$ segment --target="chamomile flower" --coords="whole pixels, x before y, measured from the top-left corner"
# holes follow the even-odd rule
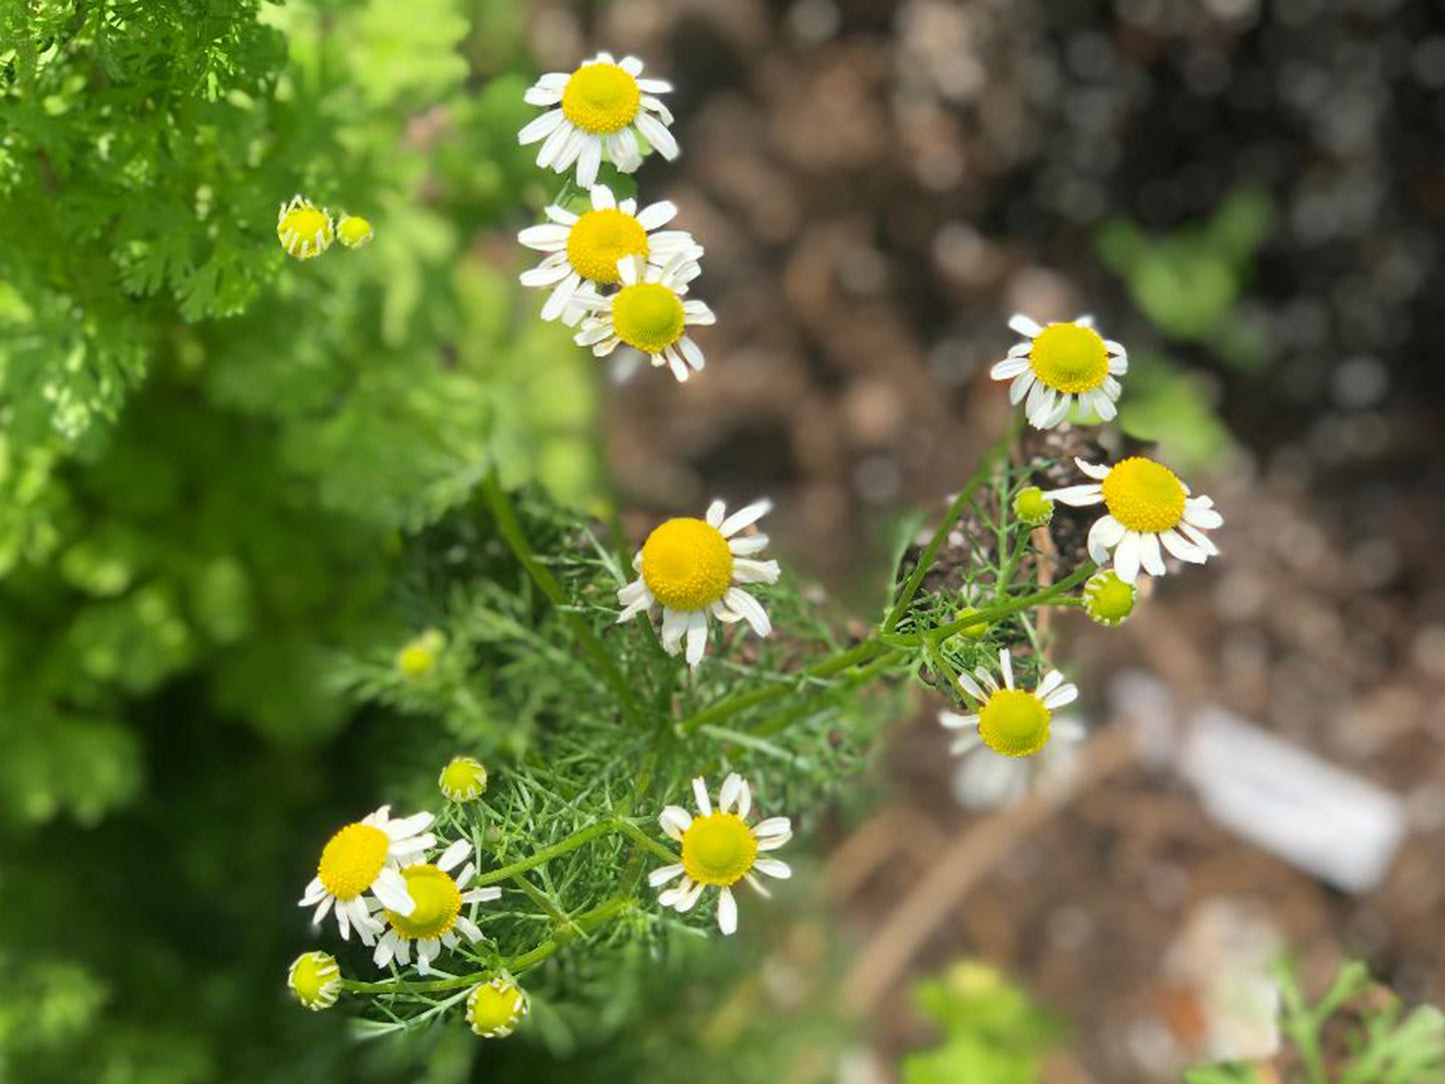
[[[284,250],[291,256],[300,260],[307,260],[320,255],[329,248],[335,237],[331,214],[298,194],[288,203],[282,202],[278,211],[277,236]]]
[[[1036,756],[1022,757],[997,756],[987,749],[976,730],[969,730],[955,742],[952,749],[961,756],[951,784],[954,796],[964,809],[977,810],[997,808],[1013,803],[1036,787],[1051,787],[1066,783],[1075,765],[1078,748],[1086,732],[1081,720],[1070,716],[1060,716],[1051,720],[1048,743]],[[946,727],[960,726],[961,716],[946,711],[940,713],[940,723]]]
[[[301,1005],[313,1011],[321,1011],[334,1005],[342,989],[340,970],[334,957],[325,952],[315,951],[303,954],[294,960],[288,971],[288,986]]]
[[[406,913],[399,913],[378,902],[377,907],[384,915],[388,927],[378,940],[372,957],[377,967],[386,968],[394,959],[403,965],[411,963],[411,947],[415,945],[417,970],[422,974],[428,974],[432,963],[444,948],[456,948],[462,936],[473,943],[482,939],[482,931],[461,909],[466,905],[500,898],[501,889],[493,886],[461,890],[476,874],[472,844],[465,838],[448,845],[434,863],[419,862],[404,866],[400,871],[414,907]],[[454,879],[451,872],[465,860],[465,864]]]
[[[403,818],[391,819],[388,806],[383,806],[358,822],[347,825],[331,837],[323,849],[316,877],[311,881],[298,905],[315,908],[313,923],[321,923],[333,906],[340,934],[346,939],[354,925],[363,943],[370,946],[385,927],[371,914],[367,892],[373,893],[377,902],[401,914],[410,914],[415,905],[398,866],[414,861],[436,842],[434,836],[426,831],[433,819],[432,813],[422,812]]]
[[[1133,610],[1137,595],[1137,586],[1124,581],[1111,570],[1100,570],[1087,579],[1081,593],[1086,614],[1095,623],[1108,627],[1115,627],[1128,618]]]
[[[1007,757],[1026,757],[1040,752],[1050,741],[1051,711],[1074,701],[1079,693],[1076,686],[1065,682],[1062,674],[1054,669],[1046,673],[1034,691],[1015,688],[1009,649],[1005,648],[999,652],[999,671],[1003,679],[1002,685],[982,664],[975,668],[974,675],[962,672],[958,682],[979,708],[972,714],[943,713],[939,721],[945,726],[965,731],[953,744],[952,751],[965,754],[981,742],[994,752]]]
[[[691,782],[699,815],[695,817],[679,806],[665,807],[658,820],[665,834],[682,845],[682,862],[657,868],[648,877],[653,888],[678,880],[677,884],[660,892],[659,903],[684,914],[693,908],[708,885],[719,888],[717,923],[723,935],[731,935],[737,929],[737,908],[731,887],[742,879],[765,897],[769,894],[754,876],[754,871],[779,879],[791,878],[791,868],[781,860],[759,855],[783,846],[792,837],[791,824],[787,817],[770,817],[751,827],[747,822],[751,807],[750,785],[734,772],[722,783],[717,810],[713,808],[704,779],[696,778]]]
[[[1075,402],[1107,422],[1118,414],[1115,404],[1122,390],[1118,378],[1128,370],[1127,354],[1122,345],[1102,338],[1093,326],[1092,318],[1083,315],[1072,322],[1058,322],[1042,326],[1028,317],[1016,313],[1009,321],[1010,328],[1028,340],[1011,347],[1006,358],[994,365],[989,373],[994,380],[1011,380],[1009,395],[1011,403],[1025,402],[1026,415],[1033,428],[1046,429],[1059,425],[1069,414]]]
[[[635,260],[626,256],[616,263],[622,288],[606,296],[591,290],[579,290],[573,295],[576,303],[594,314],[585,318],[573,340],[579,345],[590,347],[596,357],[607,357],[623,344],[631,354],[648,356],[655,367],[667,364],[678,381],[685,382],[693,371],[702,371],[706,361],[701,349],[686,332],[689,327],[715,324],[716,316],[703,301],[686,299],[687,284],[700,273],[700,267],[690,250],[676,253],[663,265],[650,264],[640,274]],[[625,368],[629,359],[622,357]]]
[[[525,994],[514,984],[500,977],[496,977],[472,990],[466,1001],[466,1018],[473,1032],[484,1038],[502,1038],[512,1034],[525,1016],[528,1008]]]
[[[1053,501],[1044,495],[1039,487],[1030,486],[1019,489],[1012,503],[1013,512],[1019,521],[1032,528],[1043,526],[1051,522],[1054,510]]]
[[[576,182],[585,189],[594,185],[601,162],[609,161],[622,173],[633,173],[642,162],[639,134],[665,158],[675,160],[680,150],[668,127],[674,118],[665,105],[655,96],[671,91],[671,84],[661,80],[642,78],[643,63],[635,57],[624,57],[619,63],[609,53],[600,53],[570,73],[550,73],[542,76],[526,93],[524,99],[530,105],[554,107],[522,128],[518,138],[522,146],[541,141],[536,164],[563,174],[576,165]]]
[[[339,221],[336,228],[337,236],[343,246],[349,249],[359,248],[368,243],[374,238],[374,230],[370,222],[364,217],[344,214]]]
[[[597,184],[590,192],[591,209],[579,215],[553,204],[543,211],[549,222],[522,229],[518,239],[526,247],[548,254],[538,266],[520,275],[522,285],[551,290],[540,316],[548,321],[561,317],[570,327],[578,322],[586,310],[571,303],[584,281],[603,287],[617,286],[622,280],[617,263],[628,259],[640,278],[649,262],[664,265],[680,253],[695,261],[704,251],[686,231],[660,229],[677,215],[677,207],[669,201],[656,202],[639,211],[635,199],[618,202],[610,188]]]
[[[673,656],[681,652],[686,638],[686,662],[695,667],[701,660],[707,644],[710,614],[726,624],[744,619],[757,635],[767,637],[772,625],[760,602],[740,585],[777,582],[780,572],[777,561],[752,559],[769,543],[766,534],[738,534],[770,511],[771,502],[758,501],[729,516],[721,499],[711,503],[704,519],[674,518],[653,529],[632,563],[640,577],[617,591],[622,610],[617,620],[622,623],[660,603],[663,609],[661,639],[664,649]]]
[[[460,803],[473,801],[486,791],[489,776],[483,764],[474,758],[466,756],[455,756],[442,770],[438,779],[438,788],[449,801]]]
[[[1166,574],[1161,548],[1182,561],[1203,564],[1219,551],[1203,532],[1221,526],[1224,521],[1208,496],[1195,497],[1170,469],[1144,457],[1130,457],[1110,467],[1092,464],[1076,458],[1077,467],[1096,482],[1056,490],[1047,495],[1066,504],[1079,507],[1103,503],[1108,511],[1093,524],[1086,541],[1091,559],[1103,565],[1113,549],[1113,567],[1120,580],[1133,585],[1141,568],[1150,575],[1159,576]]]

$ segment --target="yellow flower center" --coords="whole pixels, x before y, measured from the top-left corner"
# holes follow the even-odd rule
[[[1120,579],[1113,571],[1102,571],[1090,577],[1084,588],[1085,609],[1088,616],[1097,623],[1109,626],[1118,625],[1131,614],[1136,599],[1136,587]]]
[[[1027,756],[1037,752],[1048,743],[1050,712],[1039,697],[1032,693],[1019,690],[1002,689],[993,694],[979,712],[979,733],[986,745],[999,754],[1012,757]]]
[[[485,767],[472,757],[456,757],[446,765],[439,778],[439,788],[448,799],[457,802],[469,801],[477,797],[486,790],[488,777]]]
[[[277,234],[287,252],[293,256],[304,259],[314,258],[330,245],[335,235],[329,217],[313,205],[302,204],[286,212],[278,222]],[[302,242],[309,242],[310,246],[303,256],[302,251]],[[321,234],[321,243],[316,244],[318,230]]]
[[[1172,471],[1160,464],[1142,457],[1131,457],[1116,464],[1102,482],[1102,493],[1109,513],[1127,528],[1136,532],[1159,533],[1175,527],[1184,515],[1185,493],[1182,485]]]
[[[617,132],[631,123],[637,114],[640,102],[640,89],[633,76],[615,64],[597,63],[581,67],[570,77],[563,92],[562,107],[565,117],[578,128],[593,134],[607,134]]]
[[[1025,524],[1031,526],[1041,526],[1048,523],[1052,518],[1055,503],[1043,494],[1039,487],[1031,486],[1022,489],[1016,494],[1013,504],[1015,515]]]
[[[627,344],[649,354],[658,354],[681,337],[685,326],[685,316],[682,301],[670,288],[657,283],[638,283],[622,288],[613,299],[613,324],[618,337]]]
[[[663,523],[651,533],[643,546],[641,568],[642,577],[651,594],[665,606],[673,610],[692,611],[704,609],[722,598],[731,583],[733,560],[727,541],[717,529],[696,518],[676,518]]]
[[[585,212],[570,229],[567,242],[568,259],[572,267],[584,277],[600,284],[616,284],[621,280],[616,263],[628,255],[646,257],[649,251],[646,232],[634,216],[615,209],[605,209]]]
[[[1078,394],[1101,386],[1108,374],[1108,353],[1101,336],[1093,329],[1070,323],[1053,323],[1048,325],[1033,339],[1030,360],[1034,374],[1045,385],[1061,392]]]
[[[318,867],[318,875],[324,887],[338,900],[349,900],[359,895],[371,886],[384,865],[389,847],[389,838],[380,828],[355,822],[338,831],[325,845]]]
[[[461,893],[456,883],[448,873],[431,864],[418,864],[405,868],[402,872],[407,884],[408,892],[414,903],[414,910],[408,917],[389,910],[385,911],[388,922],[402,938],[428,940],[437,938],[449,931],[453,926],[462,906]]]
[[[341,220],[337,228],[337,232],[339,239],[343,245],[349,248],[359,247],[372,239],[374,232],[372,227],[368,220],[359,216],[347,216]]]
[[[745,822],[734,813],[715,812],[711,815],[694,819],[682,838],[682,863],[687,874],[695,881],[708,885],[731,886],[751,869],[757,853],[757,840]]]
[[[290,987],[300,1003],[307,1008],[318,1009],[328,1007],[335,1002],[339,987],[339,968],[334,957],[326,953],[317,951],[304,954],[293,961],[288,978]]]
[[[526,1006],[522,992],[515,985],[500,979],[496,979],[478,987],[469,995],[466,1005],[466,1016],[473,1032],[486,1037],[502,1037],[510,1034],[525,1013]]]

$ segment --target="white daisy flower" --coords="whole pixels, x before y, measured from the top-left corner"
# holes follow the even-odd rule
[[[687,327],[714,324],[717,317],[703,301],[685,299],[688,283],[700,273],[700,266],[689,251],[681,251],[672,256],[665,265],[650,264],[640,274],[635,260],[625,257],[617,262],[621,289],[606,296],[589,289],[578,289],[573,296],[574,303],[595,313],[584,319],[574,340],[578,345],[590,347],[596,357],[605,357],[624,344],[639,356],[647,355],[654,366],[669,365],[678,382],[685,382],[693,371],[701,371],[706,363],[703,352],[687,333]]]
[[[791,878],[792,870],[785,862],[758,854],[778,849],[792,837],[791,824],[787,817],[770,817],[751,827],[746,821],[751,809],[751,791],[748,783],[734,772],[726,777],[719,795],[718,809],[714,810],[703,778],[694,778],[692,785],[699,816],[694,817],[680,806],[667,806],[659,816],[659,824],[668,836],[682,845],[682,862],[658,868],[649,875],[650,886],[658,887],[680,878],[677,884],[659,893],[658,903],[684,914],[696,904],[707,885],[719,887],[717,918],[721,933],[729,936],[737,929],[737,906],[730,887],[744,879],[763,896],[770,894],[753,875],[755,871],[780,879]]]
[[[564,174],[576,164],[576,181],[583,189],[594,185],[601,162],[609,161],[622,173],[633,173],[642,162],[638,134],[668,160],[678,157],[679,147],[668,128],[674,117],[657,96],[673,89],[666,81],[641,78],[643,63],[630,55],[617,63],[609,53],[600,53],[571,73],[550,73],[542,76],[525,94],[526,103],[538,106],[556,106],[523,127],[518,138],[522,146],[541,141],[536,165]]]
[[[500,898],[501,888],[490,886],[463,891],[461,887],[469,883],[477,872],[470,840],[460,839],[447,846],[435,863],[420,862],[404,866],[400,872],[415,907],[406,914],[398,913],[377,902],[376,909],[383,913],[388,927],[376,944],[372,959],[378,968],[386,968],[394,959],[404,966],[410,963],[411,945],[415,944],[417,971],[428,974],[432,963],[444,948],[455,948],[460,942],[459,934],[473,943],[482,939],[482,931],[462,910],[463,906]],[[450,872],[465,860],[465,864],[454,878]]]
[[[739,585],[777,582],[780,572],[777,561],[752,559],[769,543],[766,534],[738,535],[770,510],[770,501],[758,501],[728,516],[724,502],[716,499],[707,510],[706,519],[674,518],[653,529],[632,563],[640,577],[618,591],[618,602],[623,608],[617,622],[625,622],[641,612],[650,615],[654,603],[661,603],[663,610],[661,638],[664,649],[673,656],[681,652],[685,636],[687,665],[697,666],[707,646],[709,614],[728,624],[744,619],[757,635],[767,637],[771,632],[770,621],[760,602]]]
[[[965,754],[980,742],[1004,757],[1028,757],[1042,750],[1050,741],[1050,720],[1052,711],[1074,701],[1078,695],[1078,687],[1065,681],[1058,670],[1048,671],[1033,692],[1015,688],[1009,649],[999,651],[999,671],[1003,679],[1003,685],[982,665],[975,668],[974,675],[962,672],[958,682],[979,708],[974,714],[941,713],[940,722],[945,726],[965,731],[953,744],[952,751]]]
[[[544,213],[550,222],[522,229],[518,239],[523,245],[547,255],[538,266],[521,274],[520,281],[525,286],[551,290],[540,315],[547,322],[561,317],[566,324],[573,327],[587,311],[571,302],[585,280],[600,287],[618,286],[622,279],[617,264],[624,259],[631,261],[635,277],[641,278],[649,262],[661,265],[682,254],[695,262],[704,252],[687,231],[660,230],[677,215],[677,207],[669,201],[656,202],[639,211],[633,198],[618,202],[609,187],[599,184],[590,189],[591,209],[578,216],[559,205],[548,206]]]
[[[1223,520],[1208,496],[1192,496],[1189,488],[1166,466],[1136,455],[1109,467],[1075,459],[1077,467],[1096,482],[1053,490],[1048,496],[1076,508],[1104,503],[1108,512],[1093,524],[1086,542],[1091,559],[1100,564],[1107,563],[1109,551],[1114,550],[1113,567],[1120,579],[1130,584],[1135,583],[1141,567],[1149,575],[1161,576],[1167,573],[1160,547],[1182,561],[1203,564],[1219,551],[1203,532],[1222,526]]]
[[[372,915],[366,893],[371,892],[380,903],[400,913],[409,914],[414,905],[398,866],[414,859],[435,843],[435,837],[426,830],[434,818],[428,811],[392,820],[388,806],[383,806],[358,822],[347,825],[335,834],[323,848],[316,877],[309,884],[298,906],[315,907],[312,922],[319,925],[333,906],[341,936],[347,940],[353,925],[364,944],[371,945],[384,928]]]
[[[1117,415],[1115,403],[1122,390],[1118,378],[1128,370],[1127,352],[1119,343],[1103,339],[1094,328],[1092,318],[1084,315],[1071,322],[1058,322],[1042,326],[1028,317],[1017,313],[1009,321],[1010,328],[1028,340],[1011,348],[1006,358],[993,366],[989,373],[994,380],[1010,380],[1010,403],[1024,402],[1029,423],[1040,430],[1055,427],[1067,418],[1075,402],[1107,422]]]
[[[986,748],[977,728],[970,728],[954,742],[952,749],[961,758],[952,780],[952,789],[957,802],[966,809],[977,810],[997,808],[1011,804],[1035,787],[1051,787],[1065,784],[1074,770],[1078,748],[1086,733],[1083,723],[1074,716],[1059,716],[1050,721],[1048,744],[1036,755],[1025,757],[998,756]],[[945,711],[939,714],[939,723],[948,728],[962,728],[964,716]]]

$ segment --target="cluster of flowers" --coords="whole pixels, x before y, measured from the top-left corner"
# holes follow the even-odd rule
[[[284,251],[293,258],[304,261],[322,255],[338,239],[345,248],[358,248],[372,240],[374,233],[371,223],[363,217],[342,213],[336,221],[327,209],[319,207],[297,193],[291,200],[280,204],[277,222],[277,237]]]
[[[643,140],[669,159],[679,153],[661,96],[671,86],[642,76],[641,61],[600,54],[571,73],[545,74],[526,94],[527,103],[550,108],[519,133],[522,144],[541,142],[537,163],[561,173],[575,172],[588,209],[575,214],[561,197],[544,211],[548,222],[521,231],[520,243],[547,255],[520,280],[548,292],[541,317],[578,328],[574,340],[600,357],[622,352],[668,367],[680,382],[703,367],[703,354],[686,329],[715,321],[706,304],[686,297],[704,251],[687,232],[663,229],[678,212],[669,201],[640,207],[595,181],[604,160],[625,174],[640,168]],[[467,839],[438,839],[430,812],[394,819],[386,806],[335,833],[321,853],[316,876],[300,900],[318,924],[333,913],[343,940],[355,931],[380,969],[411,967],[427,975],[440,954],[483,942],[479,906],[500,897],[501,888],[475,884],[480,857]],[[1166,466],[1140,456],[1108,466],[1076,461],[1088,481],[1046,493],[1034,486],[1016,493],[1012,507],[1019,521],[1034,528],[1049,523],[1056,501],[1075,506],[1105,505],[1088,534],[1088,553],[1103,569],[1087,580],[1079,602],[1097,623],[1116,625],[1133,610],[1139,574],[1165,575],[1165,555],[1201,565],[1218,551],[1205,533],[1223,522],[1208,496],[1197,496]],[[769,541],[755,526],[771,505],[761,500],[732,513],[716,500],[701,518],[674,518],[653,529],[632,562],[638,577],[618,590],[619,623],[661,608],[661,643],[693,668],[702,662],[710,637],[710,617],[725,623],[745,622],[759,637],[771,635],[769,615],[747,586],[778,581],[779,563],[757,558]],[[688,913],[710,886],[717,889],[716,920],[725,936],[738,928],[733,886],[743,880],[766,895],[755,874],[787,879],[791,868],[767,854],[791,839],[791,822],[783,816],[752,821],[752,791],[745,779],[729,774],[714,803],[703,778],[692,780],[697,813],[669,805],[659,815],[660,829],[681,851],[649,876],[661,906]],[[1112,420],[1128,366],[1126,350],[1101,336],[1087,317],[1045,326],[1018,315],[1009,324],[1022,338],[992,370],[1035,428],[1052,428],[1073,417]],[[1015,763],[1049,745],[1051,714],[1078,697],[1077,688],[1051,669],[1029,690],[1016,681],[1009,649],[999,653],[996,673],[983,665],[958,679],[971,713],[942,713],[943,725],[965,731],[953,746],[961,754],[983,749]],[[482,1036],[509,1035],[527,1012],[527,996],[506,973],[482,973],[465,998],[467,1021]],[[313,951],[294,961],[289,985],[304,1005],[317,1010],[332,1005],[346,983],[333,956]],[[278,232],[288,252],[305,259],[330,245],[331,217],[298,197],[283,208]],[[475,802],[486,788],[486,771],[474,760],[458,757],[441,773],[440,790],[453,803]],[[446,639],[431,630],[402,650],[396,664],[406,678],[425,679]],[[976,639],[988,634],[983,623],[964,626],[960,635]],[[1060,723],[1056,735],[1081,736],[1081,728]]]

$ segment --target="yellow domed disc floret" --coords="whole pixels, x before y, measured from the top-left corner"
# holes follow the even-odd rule
[[[439,790],[451,801],[460,803],[471,801],[480,796],[487,789],[488,775],[486,769],[480,762],[473,758],[464,756],[456,756],[443,769],[438,780]]]
[[[319,1011],[330,1007],[335,1004],[341,989],[340,972],[335,958],[326,952],[314,951],[301,955],[292,963],[288,972],[288,985],[296,998],[303,1006],[314,1011]]]
[[[1065,393],[1078,393],[1092,390],[1102,385],[1108,374],[1109,357],[1103,340],[1094,329],[1071,323],[1053,323],[1046,326],[1032,341],[1030,360],[1034,375],[1046,386]]]
[[[1032,755],[1044,747],[1048,742],[1050,713],[1039,696],[1020,690],[1002,689],[992,694],[979,713],[979,733],[985,744],[1001,755],[1015,757]]]
[[[510,1035],[526,1014],[527,1008],[525,996],[517,986],[500,978],[494,978],[487,983],[476,987],[466,999],[466,1018],[474,1033],[486,1038],[504,1037]]]
[[[636,116],[640,105],[640,89],[634,77],[616,64],[599,63],[583,66],[570,76],[563,92],[562,109],[566,119],[578,128],[595,135],[615,133],[630,124]]]
[[[650,534],[642,549],[641,574],[648,589],[657,600],[670,609],[684,611],[701,610],[722,599],[732,581],[733,558],[727,541],[718,530],[704,521],[692,518],[676,518],[663,523]]]
[[[622,288],[613,299],[613,326],[619,338],[630,346],[652,355],[658,354],[681,338],[686,323],[682,300],[671,289],[658,283],[638,283]]]
[[[569,263],[582,276],[600,284],[612,285],[621,281],[617,263],[622,257],[635,256],[646,257],[649,251],[646,231],[633,215],[614,209],[605,209],[585,212],[570,229],[566,245]]]
[[[1094,574],[1086,581],[1083,591],[1084,606],[1087,616],[1098,624],[1111,627],[1121,623],[1133,612],[1137,591],[1135,586],[1124,581],[1112,571],[1106,570]]]
[[[330,214],[298,195],[287,204],[283,204],[278,214],[277,235],[284,250],[293,257],[302,260],[310,259],[320,255],[332,244],[335,235]]]
[[[758,849],[757,839],[744,821],[735,814],[719,812],[693,819],[682,839],[682,863],[687,875],[695,881],[708,885],[731,886],[752,868]]]
[[[1015,514],[1021,522],[1031,527],[1043,526],[1051,521],[1054,510],[1054,503],[1052,499],[1045,496],[1038,486],[1030,486],[1019,490],[1014,499],[1012,507]]]
[[[406,645],[397,653],[395,664],[397,669],[404,678],[418,680],[427,677],[435,667],[439,656],[446,644],[446,636],[438,630],[432,629],[424,632]]]
[[[408,892],[414,903],[414,909],[408,917],[388,910],[384,913],[392,927],[402,938],[428,940],[438,938],[452,928],[462,906],[461,893],[456,883],[448,873],[431,864],[416,864],[402,870]]]
[[[367,219],[359,216],[347,215],[342,218],[337,226],[337,237],[346,248],[358,248],[372,240],[374,236],[373,228]]]
[[[1131,457],[1116,464],[1102,482],[1102,493],[1109,513],[1129,530],[1145,533],[1160,533],[1175,527],[1183,517],[1186,495],[1182,485],[1172,471],[1160,464],[1142,457]]]
[[[389,837],[381,829],[361,823],[353,823],[338,831],[325,845],[318,867],[318,877],[328,892],[338,900],[349,900],[359,895],[371,886],[382,869],[386,859],[390,843]]]

